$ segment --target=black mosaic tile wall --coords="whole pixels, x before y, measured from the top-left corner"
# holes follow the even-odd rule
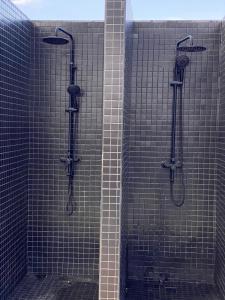
[[[216,265],[215,272],[216,282],[219,287],[220,291],[225,299],[225,216],[225,180],[225,154],[224,150],[225,146],[225,123],[224,119],[225,105],[225,46],[225,24],[223,20],[221,28],[221,37],[220,60],[220,95],[219,118],[219,129],[218,133],[217,156],[217,172],[218,176],[217,185],[217,208],[216,206],[217,214],[216,223],[217,227],[216,244]]]
[[[100,214],[101,184],[102,127],[103,61],[103,38],[104,24],[100,22],[62,22],[35,22],[34,41],[33,78],[33,99],[30,109],[30,146],[29,169],[29,202],[28,249],[29,271],[37,273],[70,274],[76,276],[98,280]],[[72,216],[67,216],[65,210],[67,199],[67,190],[68,180],[63,166],[60,162],[60,157],[66,156],[68,137],[68,114],[64,111],[68,106],[69,97],[67,91],[69,80],[69,45],[58,46],[45,44],[41,41],[44,36],[53,35],[56,25],[61,27],[72,33],[75,41],[75,60],[77,68],[76,82],[81,87],[83,95],[80,99],[80,110],[77,121],[78,127],[76,139],[76,151],[81,160],[76,166],[76,173],[74,181],[75,194],[73,201],[76,210]]]
[[[129,118],[130,98],[129,94],[130,86],[129,74],[131,73],[131,67],[132,43],[132,33],[133,29],[132,12],[131,2],[127,0],[126,3],[126,9],[125,32],[125,64],[124,73],[125,71],[124,80],[124,93],[123,116],[123,139],[122,174],[122,200],[123,198],[121,209],[121,237],[120,274],[120,298],[121,300],[126,298],[127,279],[128,275],[127,264],[127,233],[128,203],[128,178],[129,164],[128,160],[129,156]]]
[[[129,76],[131,84],[129,95],[131,102],[129,111],[130,125],[129,147],[128,228],[128,255],[129,279],[147,280],[151,278],[159,279],[159,275],[168,276],[170,281],[199,281],[213,282],[215,255],[215,198],[216,166],[215,156],[218,94],[218,53],[220,38],[220,22],[152,21],[153,22],[135,22],[132,43],[132,71]],[[190,63],[186,69],[186,77],[184,86],[183,101],[184,118],[183,122],[184,148],[185,200],[183,207],[177,209],[171,202],[169,190],[169,178],[168,169],[161,169],[161,163],[169,158],[170,148],[171,115],[172,101],[172,89],[170,85],[173,75],[176,41],[188,34],[193,35],[195,44],[207,46],[207,51],[202,53],[186,53],[190,58]]]
[[[0,169],[0,299],[4,300],[23,276],[26,271],[26,237],[27,215],[27,202],[28,186],[27,182],[28,166],[28,142],[29,138],[28,129],[28,104],[30,100],[29,72],[32,29],[31,23],[28,20],[13,4],[6,0],[0,0],[0,162],[1,160]]]

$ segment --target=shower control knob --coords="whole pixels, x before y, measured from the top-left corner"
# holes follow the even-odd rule
[[[174,160],[176,159],[171,159],[170,161],[166,161],[162,162],[161,166],[164,168],[168,168],[170,171],[170,182],[173,183],[174,183],[174,179],[176,170],[178,168],[182,168],[182,163],[179,161]]]
[[[165,161],[161,163],[161,166],[164,168],[169,168],[171,170],[177,170],[175,169],[180,168],[182,167],[182,163],[179,161],[169,162],[171,161]]]
[[[71,158],[66,158],[62,157],[61,156],[60,161],[66,164],[69,164],[71,160],[69,159]]]
[[[71,164],[71,160],[72,159],[68,158],[61,157],[60,160],[65,166],[65,169],[69,169],[69,167]]]

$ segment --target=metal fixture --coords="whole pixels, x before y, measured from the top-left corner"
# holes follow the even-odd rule
[[[59,27],[55,31],[55,36],[50,36],[43,38],[43,42],[50,44],[58,45],[62,45],[70,43],[70,83],[67,91],[69,95],[69,107],[65,110],[69,115],[69,130],[68,137],[69,135],[68,144],[68,151],[66,157],[61,157],[60,160],[64,165],[67,172],[67,175],[69,179],[68,186],[68,201],[66,207],[66,211],[68,215],[72,215],[74,211],[73,197],[74,191],[73,185],[73,181],[75,173],[75,164],[81,160],[75,156],[75,118],[74,114],[79,112],[79,103],[77,98],[81,95],[80,87],[75,84],[75,73],[76,69],[74,60],[75,52],[74,48],[75,48],[73,36],[65,30]],[[69,37],[69,40],[65,38],[58,36],[59,31],[63,33]]]
[[[193,52],[201,52],[206,50],[206,48],[202,46],[193,46],[193,39],[191,35],[189,35],[184,38],[178,41],[176,45],[176,55],[174,71],[173,80],[170,84],[173,88],[172,116],[171,137],[171,143],[170,160],[162,162],[162,167],[170,169],[170,188],[171,198],[175,206],[179,207],[184,204],[185,196],[185,189],[183,167],[183,132],[182,128],[183,122],[183,113],[182,115],[183,107],[183,98],[182,94],[184,77],[185,69],[189,62],[189,58],[185,55],[178,55],[178,51]],[[174,199],[174,188],[175,174],[177,169],[181,169],[182,182],[183,190],[183,195],[182,199],[177,203]],[[176,154],[176,136],[177,114],[177,102],[179,96],[179,108],[180,114],[179,118],[180,132],[180,147],[179,152],[181,158],[177,159]],[[189,41],[189,45],[183,46],[179,46],[186,41]]]
[[[206,50],[206,47],[200,46],[194,46],[193,43],[193,37],[190,35],[189,35],[184,38],[178,41],[176,45],[176,49],[177,51],[190,52],[201,52]],[[183,46],[181,46],[179,45],[186,41],[189,40],[189,45]]]

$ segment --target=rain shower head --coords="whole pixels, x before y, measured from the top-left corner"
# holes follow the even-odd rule
[[[57,36],[50,36],[43,38],[43,42],[50,44],[59,45],[63,45],[68,43],[69,41],[68,39]]]
[[[63,45],[69,43],[69,39],[58,36],[58,33],[59,31],[63,33],[68,36],[69,36],[70,40],[72,43],[72,48],[74,48],[74,43],[73,36],[68,32],[62,28],[58,27],[56,27],[55,31],[55,35],[53,36],[48,36],[43,38],[43,42],[50,44],[57,45]]]
[[[178,41],[176,45],[176,49],[177,51],[190,52],[201,52],[206,50],[206,47],[200,46],[194,46],[193,43],[193,37],[190,35],[189,35],[184,38]],[[185,42],[185,41],[189,41],[189,44],[186,46],[180,46],[181,44]]]
[[[56,27],[55,30],[55,35],[51,36],[44,37],[42,41],[45,43],[51,44],[54,45],[64,45],[69,43],[70,41],[70,50],[71,66],[70,66],[72,71],[73,71],[71,75],[72,81],[74,81],[74,73],[75,69],[74,64],[74,54],[75,50],[74,40],[72,34],[71,34],[62,28],[58,27]],[[61,32],[65,34],[69,39],[58,35],[59,32]]]
[[[181,47],[177,47],[177,51],[190,52],[201,52],[206,50],[206,47],[200,46],[179,46]]]

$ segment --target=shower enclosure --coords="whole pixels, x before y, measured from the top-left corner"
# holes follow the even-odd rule
[[[225,300],[225,198],[225,142],[224,106],[225,90],[225,21],[160,21],[132,22],[128,0],[105,0],[105,22],[45,21],[30,21],[8,0],[0,0],[0,218],[0,300],[140,300]]]
[[[32,299],[98,299],[99,234],[100,226],[102,130],[103,72],[103,40],[104,22],[30,22],[10,1],[0,1],[0,85],[1,135],[1,210],[0,299]],[[61,28],[57,35],[66,39],[63,30],[69,33],[74,40],[74,48],[68,43],[57,45],[43,43],[43,38],[54,35],[56,26]],[[77,156],[82,160],[75,165],[65,166],[61,161],[67,155],[75,161]],[[74,112],[74,119],[67,109],[78,109],[79,103],[79,112]],[[72,201],[67,197],[71,195],[69,182],[72,182],[73,196]],[[77,85],[81,86],[83,91],[80,98],[77,92]],[[74,61],[75,65],[70,64]]]
[[[215,265],[216,247],[216,197],[217,173],[216,148],[218,129],[218,118],[219,96],[218,77],[220,33],[220,22],[174,22],[135,22],[133,27],[132,46],[132,70],[128,75],[132,83],[128,91],[131,99],[128,111],[130,124],[129,131],[129,153],[127,210],[128,284],[128,299],[152,299],[221,299],[214,284],[217,269]],[[202,53],[190,52],[190,48],[183,48],[184,54],[176,51],[176,42],[187,35],[193,35],[194,44],[208,49]],[[167,162],[160,166],[169,155],[179,165],[175,170]],[[177,46],[188,47],[189,41]],[[174,59],[176,64],[174,73]]]

